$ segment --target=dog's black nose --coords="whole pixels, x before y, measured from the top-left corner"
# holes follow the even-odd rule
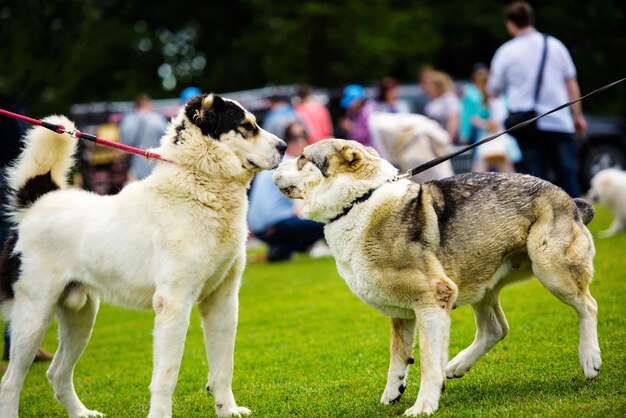
[[[283,154],[284,156],[285,151],[287,147],[287,144],[283,141],[281,139],[276,147],[282,156]]]

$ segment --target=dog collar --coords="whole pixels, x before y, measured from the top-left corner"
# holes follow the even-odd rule
[[[371,188],[366,192],[362,195],[358,197],[349,204],[343,208],[343,210],[327,222],[330,223],[334,222],[337,220],[348,214],[351,209],[356,205],[365,201],[371,197],[373,193],[377,188]]]

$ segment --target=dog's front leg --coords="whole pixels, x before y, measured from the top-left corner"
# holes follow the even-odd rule
[[[414,363],[413,354],[413,347],[415,338],[416,326],[416,322],[415,318],[411,319],[391,318],[390,355],[390,361],[387,384],[380,403],[389,404],[399,401],[406,387],[406,381],[409,369],[409,365]]]
[[[447,354],[450,328],[450,318],[449,309],[436,306],[424,307],[420,306],[415,309],[419,333],[421,380],[419,393],[415,404],[404,413],[408,416],[414,416],[434,413],[438,408],[438,403],[445,379],[443,363]]]
[[[232,390],[232,380],[234,365],[234,352],[235,340],[238,317],[238,292],[242,273],[245,262],[245,255],[236,261],[225,279],[217,289],[198,303],[199,310],[201,317],[205,341],[206,351],[209,367],[208,383],[206,389],[214,395],[217,416],[238,416],[250,414],[250,410],[244,407],[237,407]]]
[[[184,349],[185,339],[189,324],[191,310],[193,305],[193,295],[184,296],[180,294],[180,290],[158,289],[153,298],[153,305],[156,315],[155,319],[153,355],[154,366],[151,384],[150,383],[151,399],[148,418],[168,418],[172,416],[172,399],[177,380]]]

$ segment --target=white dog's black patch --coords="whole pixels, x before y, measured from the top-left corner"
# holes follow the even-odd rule
[[[223,134],[237,129],[245,118],[245,113],[243,109],[235,103],[231,101],[227,101],[216,95],[212,96],[212,104],[210,108],[206,110],[205,105],[208,95],[200,95],[191,99],[187,104],[185,110],[187,118],[200,128],[203,135],[208,136],[216,140]],[[251,123],[245,128],[249,130],[254,134],[258,128]]]
[[[49,170],[47,173],[39,175],[29,179],[15,194],[15,207],[19,209],[25,208],[29,206],[46,193],[59,189],[59,185],[55,184],[51,176],[51,172]]]
[[[17,281],[21,264],[21,255],[13,252],[17,241],[18,235],[16,231],[11,231],[10,235],[2,245],[2,251],[0,254],[0,302],[14,297],[13,284]],[[45,194],[59,189],[58,185],[54,183],[49,170],[47,173],[30,178],[20,189],[16,191],[13,200],[14,208],[18,209],[22,209],[31,205]]]
[[[21,264],[20,253],[14,254],[14,250],[17,239],[17,233],[13,231],[7,239],[3,246],[2,251],[0,254],[0,302],[14,297],[13,284],[17,281]]]

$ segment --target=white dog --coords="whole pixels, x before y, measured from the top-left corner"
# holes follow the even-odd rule
[[[610,237],[622,232],[626,231],[626,172],[618,169],[611,168],[605,169],[597,173],[591,180],[591,187],[587,195],[591,200],[599,202],[611,210],[614,216],[611,226],[606,230],[598,232],[598,236],[602,238]]]
[[[168,160],[157,164],[152,174],[144,180],[129,184],[116,196],[100,196],[81,190],[64,188],[77,141],[67,134],[59,135],[38,126],[28,132],[25,150],[15,165],[8,170],[8,180],[13,192],[10,208],[17,227],[0,260],[0,304],[10,323],[12,340],[9,367],[2,380],[0,396],[0,418],[17,417],[20,392],[28,369],[55,312],[59,326],[59,346],[47,374],[57,397],[71,417],[98,416],[99,412],[87,409],[78,398],[73,385],[74,367],[90,338],[100,299],[132,308],[153,308],[155,312],[153,361],[149,417],[171,417],[172,397],[176,384],[192,308],[197,302],[201,317],[209,366],[207,389],[215,396],[217,416],[248,414],[248,409],[237,406],[231,389],[240,279],[245,263],[247,191],[255,171],[276,168],[286,147],[284,142],[257,126],[255,117],[235,102],[215,95],[202,95],[191,99],[171,123],[156,152]],[[64,117],[51,117],[48,121],[72,129],[73,124]]]

